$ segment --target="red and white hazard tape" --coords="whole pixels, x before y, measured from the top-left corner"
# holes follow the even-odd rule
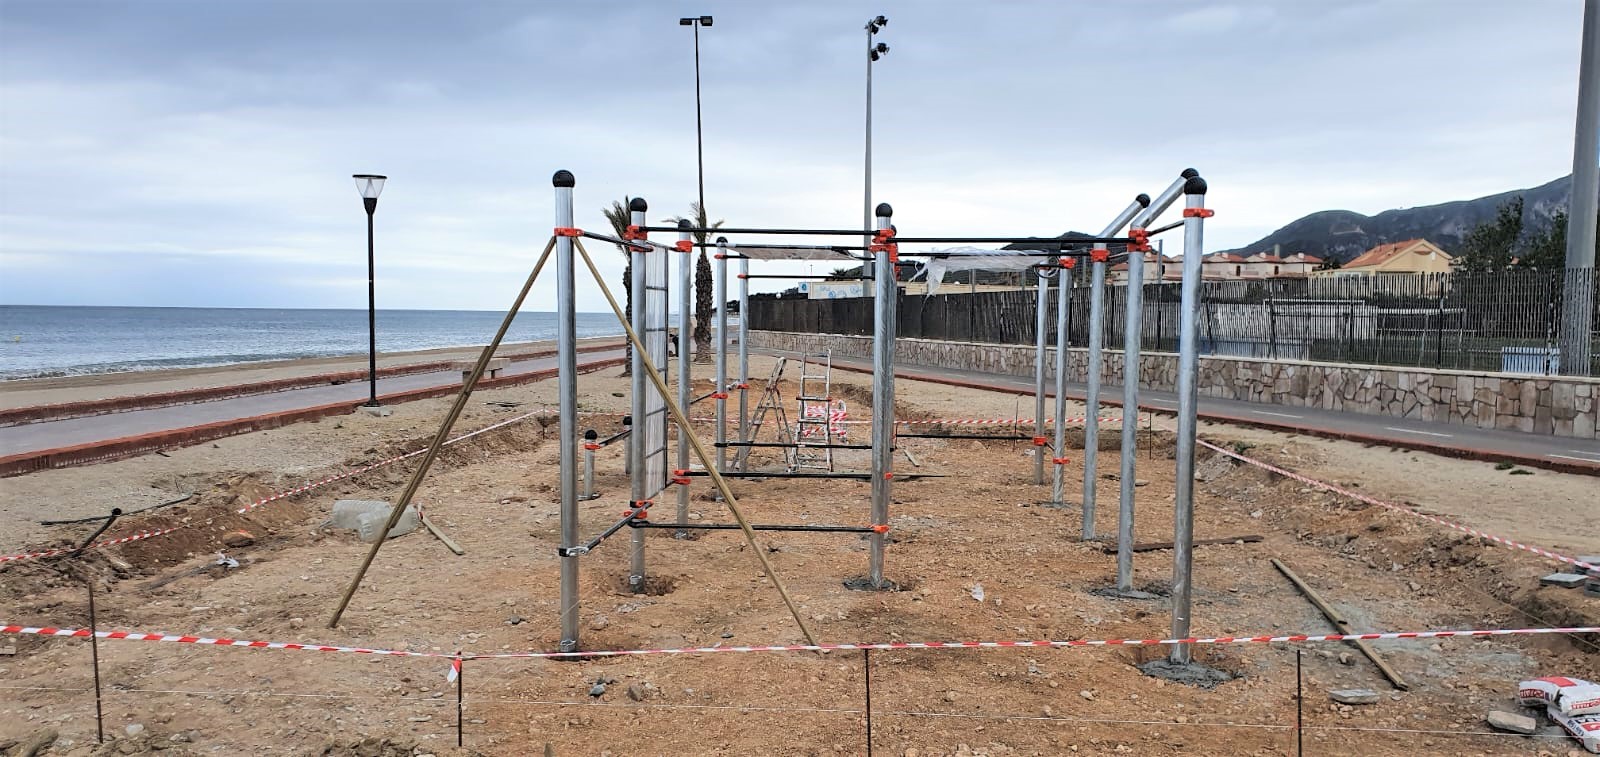
[[[243,506],[235,511],[239,514],[244,514],[275,501],[299,495],[329,484],[356,476],[425,453],[426,448],[378,461],[374,463],[337,474],[287,490],[278,492]],[[168,534],[187,528],[204,525],[214,522],[216,517],[202,521],[158,530],[144,531],[125,536],[91,543],[87,548],[101,548],[150,538]],[[447,440],[442,444],[447,446],[527,419],[544,411],[540,410],[523,414]],[[75,551],[76,547],[21,554],[0,556],[0,564],[22,560],[57,556]]]
[[[386,656],[475,659],[593,657],[842,650],[929,650],[1045,647],[1056,648],[1122,646],[1153,646],[1175,644],[1221,645],[1226,644],[1339,642],[1357,640],[1395,640],[1528,635],[1600,633],[1600,626],[1581,627],[1389,632],[1354,634],[1309,634],[1174,638],[1166,639],[1036,640],[998,641],[843,643],[807,645],[728,646],[561,652],[459,653],[420,652],[334,645],[213,638],[199,636],[121,631],[90,631],[86,629],[0,625],[0,633],[79,638],[164,642],[217,646],[363,654]]]
[[[1362,502],[1398,512],[1508,547],[1529,552],[1583,569],[1600,569],[1598,566],[1536,546],[1526,544],[1475,529],[1391,503],[1332,484],[1326,483],[1232,451],[1200,439],[1200,445],[1240,461],[1275,473],[1319,489],[1343,495]]]

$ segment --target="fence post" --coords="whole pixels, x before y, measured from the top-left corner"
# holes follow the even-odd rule
[[[1269,325],[1269,357],[1277,360],[1276,337],[1277,332],[1276,328],[1275,307],[1272,297],[1271,286],[1269,282],[1269,288],[1268,297],[1266,303],[1268,307]]]
[[[1437,282],[1439,289],[1437,294],[1438,306],[1436,333],[1436,352],[1435,369],[1442,368],[1442,345],[1444,333],[1445,301],[1450,282],[1449,274],[1440,274]]]

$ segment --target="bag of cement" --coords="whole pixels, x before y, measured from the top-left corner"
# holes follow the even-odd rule
[[[1547,706],[1547,714],[1551,720],[1559,725],[1572,737],[1578,741],[1590,753],[1600,754],[1600,714],[1588,715],[1570,715],[1562,712],[1555,706]]]
[[[1555,705],[1562,689],[1574,687],[1593,687],[1590,682],[1580,679],[1556,676],[1549,676],[1519,682],[1517,699],[1521,705]]]
[[[322,528],[330,527],[356,530],[362,541],[369,543],[377,541],[379,533],[391,512],[394,505],[385,501],[357,500],[339,500],[334,503],[332,515],[322,524]],[[419,525],[420,517],[416,505],[407,505],[396,525],[388,534],[389,539],[411,532]]]
[[[1558,691],[1554,706],[1565,714],[1571,716],[1600,715],[1600,685],[1587,684],[1583,685],[1564,687]]]

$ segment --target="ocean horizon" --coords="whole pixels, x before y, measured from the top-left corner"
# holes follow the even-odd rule
[[[366,309],[289,308],[233,308],[0,305],[0,381],[66,376],[229,365],[282,360],[366,354],[369,345]],[[378,352],[390,352],[484,345],[491,339],[504,316],[504,311],[379,309],[376,314]],[[544,341],[557,338],[555,312],[522,311],[507,332],[506,342]],[[623,334],[612,313],[577,313],[577,331],[580,338]]]

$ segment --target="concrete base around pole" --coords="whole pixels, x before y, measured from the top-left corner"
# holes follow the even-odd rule
[[[875,585],[869,576],[859,576],[845,579],[842,583],[845,588],[854,591],[873,591],[894,592],[900,590],[899,584],[885,577],[880,585]]]
[[[392,407],[379,405],[380,406],[359,405],[359,411],[368,415],[375,417],[388,417],[394,414]]]
[[[1091,590],[1090,593],[1096,596],[1115,599],[1144,600],[1155,600],[1167,598],[1168,594],[1143,591],[1135,589],[1121,589],[1114,587],[1104,587]]]
[[[1235,674],[1196,663],[1174,663],[1164,658],[1136,666],[1146,675],[1174,682],[1206,689],[1212,689],[1219,685],[1235,678]]]

